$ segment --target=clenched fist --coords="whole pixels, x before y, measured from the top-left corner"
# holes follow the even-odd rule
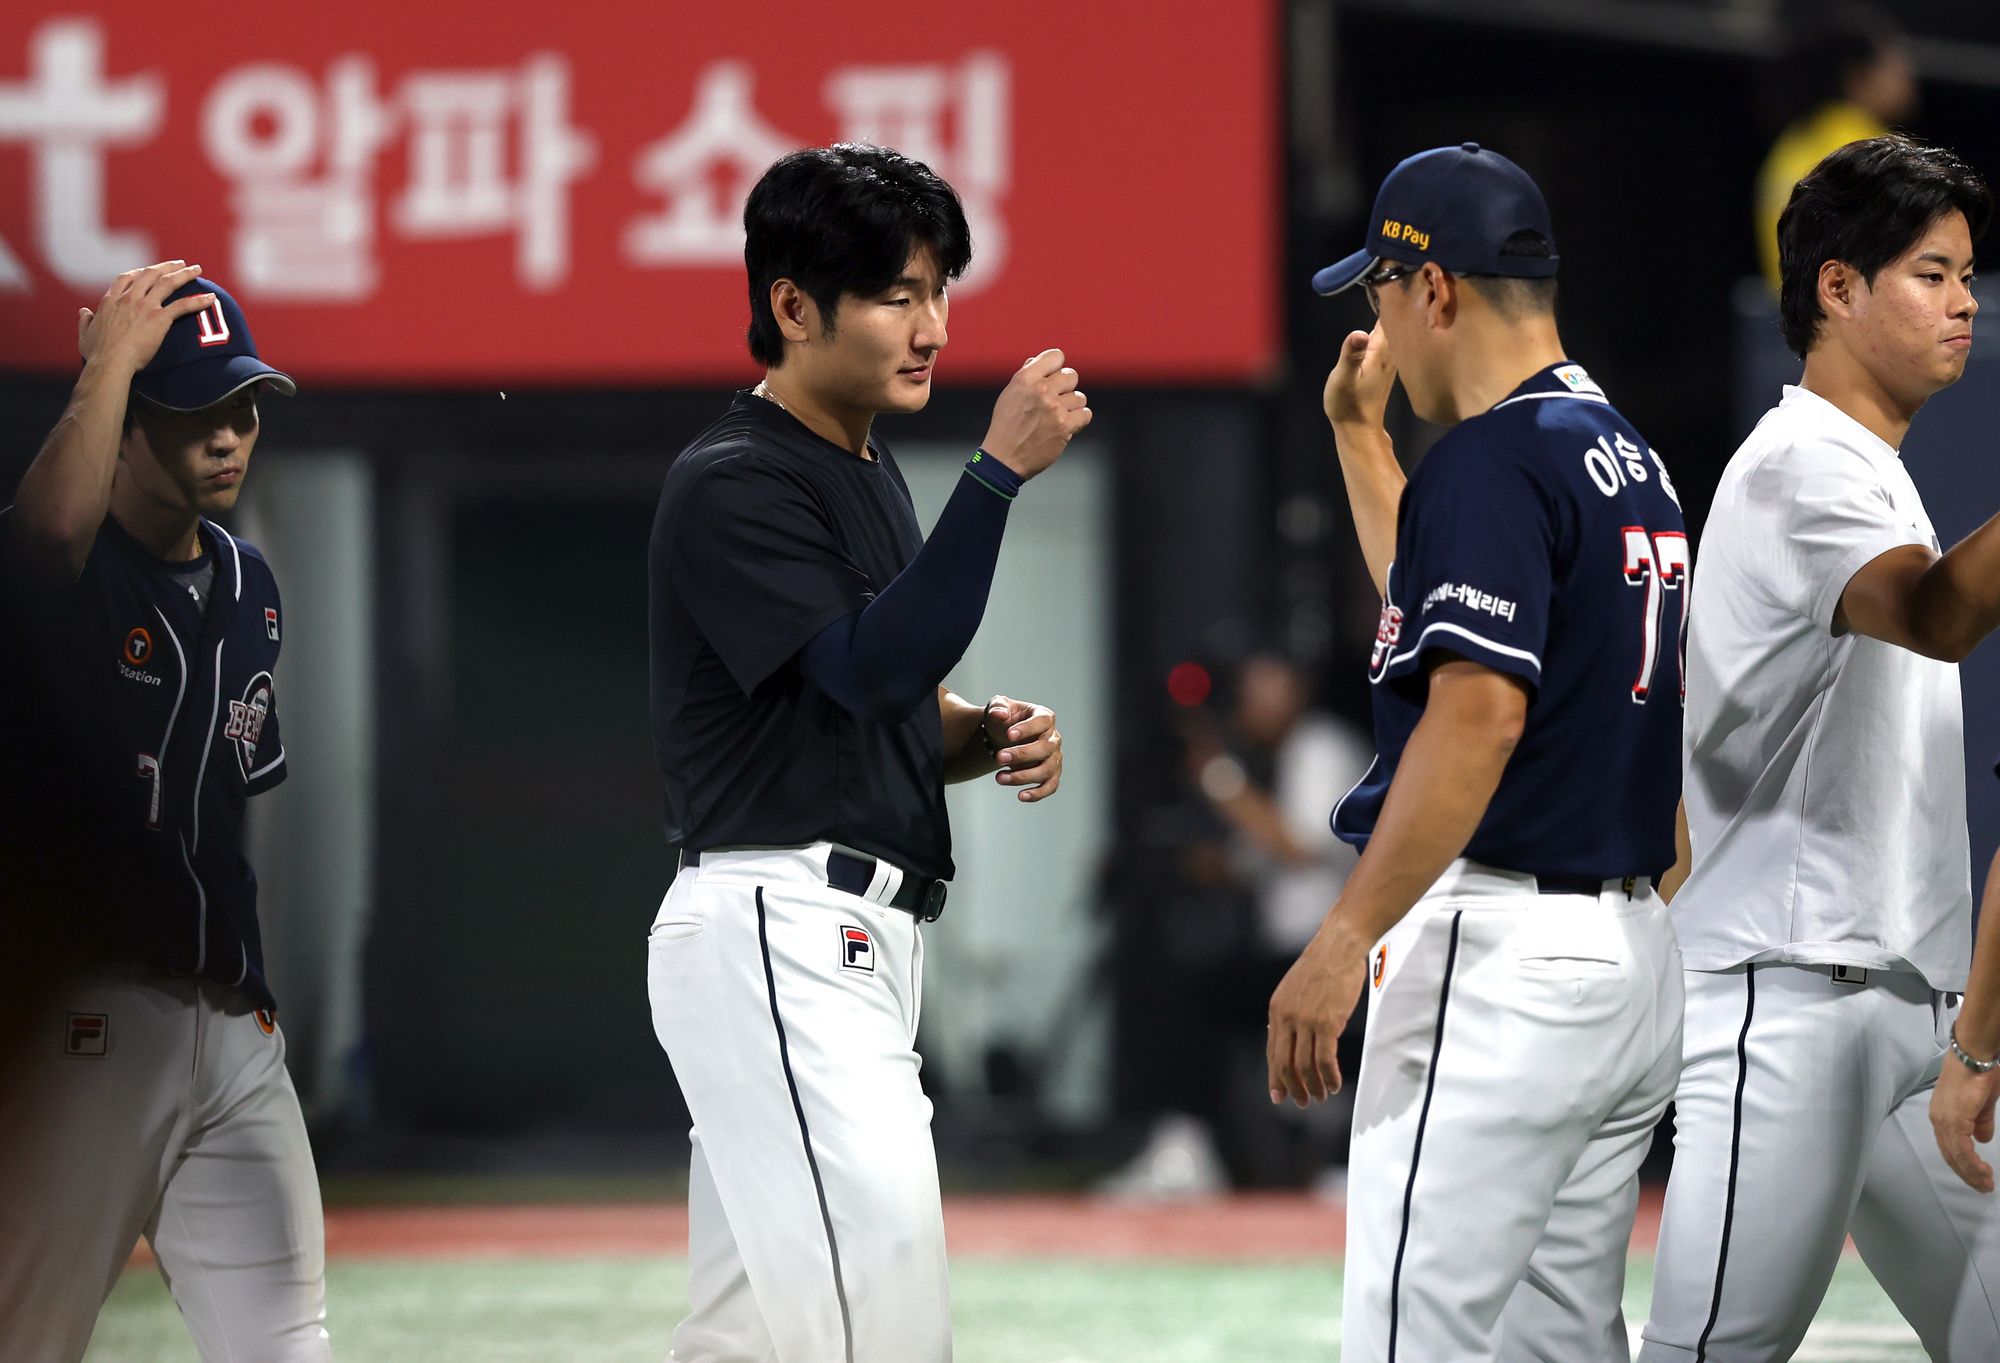
[[[1052,348],[1030,359],[1013,377],[996,402],[993,418],[981,447],[1026,481],[1048,468],[1060,456],[1074,435],[1088,425],[1093,416],[1084,393],[1078,387],[1078,372],[1065,366],[1064,353]]]

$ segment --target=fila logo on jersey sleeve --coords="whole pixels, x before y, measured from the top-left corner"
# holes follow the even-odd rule
[[[268,639],[274,642],[279,641],[279,635],[278,612],[276,608],[267,607],[264,611],[264,618]]]
[[[199,329],[199,345],[203,347],[225,345],[231,340],[231,332],[218,298],[196,316]]]
[[[840,929],[841,943],[841,967],[845,969],[869,973],[874,972],[874,950],[871,936],[866,929],[852,925],[842,925]]]

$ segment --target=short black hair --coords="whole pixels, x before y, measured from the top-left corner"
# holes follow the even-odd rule
[[[770,305],[770,289],[777,280],[788,277],[815,303],[830,330],[841,296],[878,294],[894,283],[919,245],[931,248],[945,281],[958,279],[970,263],[972,247],[964,210],[953,188],[923,163],[885,147],[843,143],[793,152],[772,164],[751,191],[744,210],[745,254],[751,316],[746,339],[753,359],[770,368],[782,364],[785,344]]]
[[[134,387],[129,389],[121,429],[121,435],[129,434],[140,418],[153,405]]]
[[[1993,194],[1979,174],[1953,153],[1896,133],[1852,143],[1829,154],[1795,186],[1778,222],[1780,265],[1780,317],[1787,346],[1802,359],[1816,340],[1825,315],[1817,298],[1819,273],[1825,261],[1836,260],[1854,268],[1871,288],[1878,272],[1913,246],[1942,216],[1953,211],[1963,213],[1975,243],[1982,237],[1993,215]]]
[[[1527,317],[1552,315],[1556,303],[1557,279],[1553,276],[1535,278],[1493,275],[1468,276],[1473,286],[1502,320],[1513,323]],[[1543,233],[1531,228],[1514,231],[1503,242],[1498,253],[1502,258],[1550,259],[1553,255],[1553,245]]]

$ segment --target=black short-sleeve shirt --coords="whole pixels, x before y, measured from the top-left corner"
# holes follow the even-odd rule
[[[795,664],[801,648],[832,622],[861,610],[911,562],[923,543],[908,490],[889,450],[871,436],[870,461],[823,440],[771,402],[739,392],[727,413],[686,448],[667,473],[650,542],[651,715],[669,841],[690,849],[838,842],[931,877],[952,875],[938,708],[926,702],[901,723],[880,723],[852,715],[812,685]]]

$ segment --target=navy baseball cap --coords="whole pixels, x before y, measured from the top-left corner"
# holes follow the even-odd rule
[[[175,320],[152,360],[135,376],[132,388],[154,404],[175,411],[193,411],[218,403],[250,384],[263,381],[289,397],[297,390],[292,378],[261,360],[241,308],[227,291],[210,279],[198,278],[178,288],[167,301],[194,294],[213,293],[216,301],[210,307]]]
[[[1322,295],[1334,295],[1356,284],[1384,258],[1418,263],[1433,261],[1454,274],[1544,278],[1557,274],[1558,258],[1546,203],[1532,178],[1510,159],[1470,141],[1459,146],[1431,149],[1406,158],[1384,180],[1375,199],[1370,231],[1365,248],[1314,274],[1312,285]],[[1502,255],[1501,248],[1511,235],[1522,230],[1537,231],[1548,244],[1547,256]]]

